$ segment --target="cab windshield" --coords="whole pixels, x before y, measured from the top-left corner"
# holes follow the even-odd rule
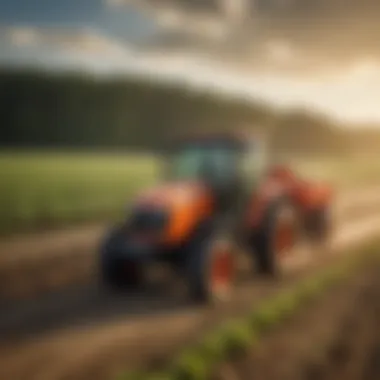
[[[175,152],[172,158],[170,171],[171,177],[182,180],[190,180],[197,179],[201,177],[209,177],[222,180],[226,178],[233,177],[236,169],[238,154],[237,148],[225,146],[188,146],[175,151]]]

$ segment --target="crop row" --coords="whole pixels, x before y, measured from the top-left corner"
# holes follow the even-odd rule
[[[208,380],[217,366],[226,361],[236,359],[259,344],[261,338],[278,325],[288,319],[305,306],[322,295],[326,291],[345,280],[373,260],[379,259],[379,244],[372,243],[361,250],[360,254],[349,254],[347,259],[326,269],[310,278],[302,281],[289,290],[284,291],[272,298],[265,300],[259,305],[255,305],[253,311],[241,318],[227,322],[202,338],[200,342],[180,353],[165,370],[157,373],[130,373],[121,375],[120,380]]]
[[[0,233],[15,232],[26,230],[44,229],[46,227],[60,227],[68,224],[111,219],[122,217],[126,207],[139,191],[154,184],[160,172],[160,162],[152,155],[66,152],[10,151],[0,153]],[[358,159],[349,160],[336,157],[323,160],[295,160],[291,165],[308,177],[324,179],[338,186],[372,183],[379,169],[375,158],[371,165]]]
[[[0,220],[0,233],[38,229],[48,227],[58,227],[72,223],[117,218],[123,214],[127,205],[137,192],[154,182],[157,170],[155,161],[151,156],[134,155],[56,152],[10,152],[0,154],[0,207],[1,211]]]

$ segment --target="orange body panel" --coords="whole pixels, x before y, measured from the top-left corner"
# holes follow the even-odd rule
[[[318,208],[330,203],[333,195],[332,193],[332,189],[324,184],[307,182],[296,176],[292,170],[286,166],[278,165],[272,169],[270,176],[278,180],[284,187],[294,201],[298,205],[303,209],[308,210]]]
[[[296,203],[300,205],[302,209],[306,211],[323,207],[324,206],[330,204],[333,195],[332,190],[328,187],[322,184],[306,184],[303,186],[301,186],[295,189],[294,196]]]
[[[145,194],[140,198],[138,203],[154,207],[164,207],[170,215],[168,224],[162,234],[159,238],[160,242],[166,245],[174,245],[179,244],[186,240],[199,222],[205,219],[212,214],[214,207],[213,197],[206,187],[197,183],[188,182],[182,183],[167,184],[152,190]]]

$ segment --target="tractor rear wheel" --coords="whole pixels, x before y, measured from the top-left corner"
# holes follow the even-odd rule
[[[308,238],[311,242],[320,246],[324,246],[328,243],[332,229],[332,225],[331,214],[330,210],[328,206],[324,206],[312,211],[307,217],[306,226],[306,234]]]
[[[277,275],[281,273],[281,262],[284,256],[288,254],[295,246],[299,238],[299,220],[297,210],[291,202],[282,199],[273,203],[267,212],[258,231],[254,234],[253,245],[253,249],[255,254],[257,266],[260,273],[272,275]]]

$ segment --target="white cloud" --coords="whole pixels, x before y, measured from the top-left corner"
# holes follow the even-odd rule
[[[29,46],[44,47],[49,48],[53,51],[60,50],[63,52],[77,52],[104,55],[127,56],[132,50],[131,46],[126,44],[122,44],[93,30],[84,28],[76,30],[53,28],[36,28],[12,27],[4,30],[2,34],[6,41],[12,46],[22,48]]]
[[[128,2],[124,0],[104,0],[104,3],[108,6],[112,7],[116,7],[124,5]]]
[[[5,33],[6,38],[7,38],[12,45],[21,47],[24,46],[28,46],[37,44],[40,40],[40,36],[37,30],[33,28],[29,28],[25,27],[23,28],[9,28]]]
[[[294,63],[299,58],[295,50],[289,42],[280,40],[272,40],[267,42],[265,47],[268,58],[276,62],[285,64]]]
[[[46,47],[44,56],[37,56],[39,61],[54,62],[55,65],[79,66],[103,74],[110,74],[114,72],[125,73],[132,75],[148,76],[164,81],[177,81],[189,86],[250,99],[261,99],[281,107],[292,107],[297,106],[310,107],[342,120],[363,121],[380,121],[380,65],[370,60],[360,61],[348,69],[328,75],[304,77],[276,72],[252,72],[244,73],[238,69],[234,70],[219,60],[188,53],[175,55],[165,51],[156,53],[138,52],[131,48],[90,30],[73,31],[12,28],[5,33],[8,43],[21,50],[30,47]],[[278,57],[288,57],[289,51],[281,42],[272,46]]]
[[[219,0],[219,5],[222,11],[230,23],[231,22],[239,22],[249,14],[249,9],[247,0]]]
[[[199,14],[192,15],[191,13],[185,13],[173,8],[163,8],[155,13],[155,19],[159,26],[169,31],[177,32],[200,37],[207,39],[217,40],[224,39],[228,34],[230,30],[230,27],[226,20],[215,15]]]

